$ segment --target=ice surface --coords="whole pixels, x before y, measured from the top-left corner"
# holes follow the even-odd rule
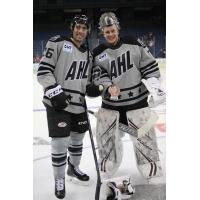
[[[58,199],[54,197],[54,187],[53,172],[51,164],[50,149],[50,145],[45,144],[45,140],[48,144],[50,141],[48,134],[46,116],[45,109],[41,101],[42,99],[42,90],[41,86],[37,83],[35,74],[33,77],[34,81],[34,107],[33,111],[34,115],[34,127],[33,134],[34,140],[32,141],[36,144],[34,145],[33,158],[33,176],[34,180],[33,186],[34,186],[33,190],[34,196],[33,200],[51,200]],[[122,164],[116,176],[121,176],[129,174],[132,180],[136,186],[136,195],[131,199],[144,200],[165,200],[165,176],[165,109],[165,105],[156,108],[155,111],[159,114],[159,119],[155,127],[158,140],[158,148],[161,150],[160,157],[164,175],[160,178],[155,179],[148,183],[141,176],[136,167],[135,158],[132,143],[127,133],[123,139],[124,149],[124,155]],[[90,175],[90,186],[82,186],[71,183],[66,182],[66,200],[94,200],[95,191],[96,183],[96,174],[93,156],[91,148],[91,145],[88,132],[84,139],[83,154],[80,169]],[[95,112],[101,104],[101,98],[87,99],[87,106]],[[90,119],[92,130],[95,133],[95,127],[96,121],[95,117],[90,115]]]

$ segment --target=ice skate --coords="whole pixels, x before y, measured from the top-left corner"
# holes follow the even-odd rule
[[[63,199],[65,196],[65,178],[57,178],[59,179],[55,179],[55,196],[59,199]]]
[[[74,167],[70,161],[70,159],[68,156],[68,164],[67,175],[66,179],[67,181],[82,185],[87,186],[89,185],[89,176],[81,171],[78,167]]]

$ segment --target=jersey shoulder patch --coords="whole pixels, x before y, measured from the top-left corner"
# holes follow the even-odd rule
[[[142,46],[144,47],[141,41],[141,40],[134,38],[136,37],[129,36],[125,36],[121,38],[121,41],[125,44],[129,44],[133,45]]]
[[[52,37],[49,39],[49,41],[54,42],[60,42],[61,41],[68,40],[70,39],[64,36],[57,35]]]
[[[96,47],[93,51],[93,56],[95,57],[102,53],[102,52],[108,48],[105,44],[100,44],[100,45]]]

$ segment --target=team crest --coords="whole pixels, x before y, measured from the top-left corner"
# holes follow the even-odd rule
[[[63,47],[63,51],[66,52],[72,53],[72,45],[67,43],[64,43]]]

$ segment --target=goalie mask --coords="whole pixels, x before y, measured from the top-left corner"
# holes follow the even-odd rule
[[[86,26],[88,30],[89,31],[90,31],[90,27],[88,19],[89,18],[85,15],[76,15],[73,19],[70,25],[70,30],[71,28],[72,32],[76,24],[82,24],[86,25]]]
[[[102,30],[106,27],[113,26],[111,25],[116,25],[116,26],[118,30],[120,29],[119,22],[115,14],[111,12],[107,12],[109,13],[105,13],[101,15],[99,22],[99,28],[102,33],[104,31]]]

